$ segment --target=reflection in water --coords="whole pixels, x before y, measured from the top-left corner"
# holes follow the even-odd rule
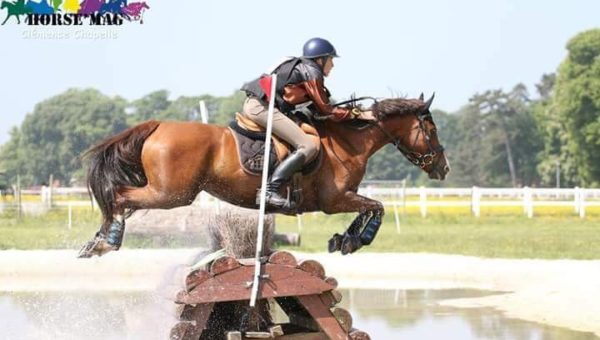
[[[519,320],[506,318],[502,313],[490,308],[475,308],[459,309],[440,305],[436,302],[448,299],[481,297],[499,293],[474,290],[454,289],[446,290],[350,290],[342,291],[344,299],[340,305],[352,311],[356,327],[363,330],[368,330],[375,339],[389,339],[396,336],[407,339],[490,339],[559,340],[599,339],[591,333],[577,332],[562,328],[553,327]],[[383,328],[369,328],[370,322],[385,324]]]
[[[151,293],[71,293],[15,294],[0,295],[0,339],[167,339],[170,329],[175,322],[173,304]],[[468,290],[345,290],[341,306],[352,311],[355,327],[366,331],[375,339],[524,339],[528,340],[563,339],[597,339],[593,335],[506,318],[500,313],[490,309],[457,309],[437,305],[439,300],[482,296],[494,293]]]

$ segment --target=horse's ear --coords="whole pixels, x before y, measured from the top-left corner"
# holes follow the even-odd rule
[[[424,111],[428,111],[432,103],[435,96],[435,91],[432,95],[425,103]]]
[[[419,100],[423,101],[424,99],[424,95],[422,91],[419,97]]]

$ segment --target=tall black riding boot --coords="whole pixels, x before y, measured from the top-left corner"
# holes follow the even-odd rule
[[[304,164],[305,159],[305,155],[295,150],[291,155],[286,158],[275,170],[270,179],[266,191],[266,205],[272,207],[282,209],[293,209],[294,202],[290,202],[287,197],[283,197],[279,194],[279,190],[283,184],[289,181],[290,179],[296,172],[301,170]]]

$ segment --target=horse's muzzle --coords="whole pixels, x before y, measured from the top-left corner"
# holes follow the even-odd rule
[[[429,179],[440,180],[440,181],[445,180],[445,179],[447,175],[450,171],[450,166],[448,161],[446,157],[442,154],[435,162],[432,167],[432,170],[428,173]]]

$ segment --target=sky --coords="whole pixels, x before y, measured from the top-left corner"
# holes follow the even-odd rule
[[[600,1],[489,0],[359,1],[233,1],[221,0],[190,1],[146,0],[151,8],[145,15],[143,24],[128,23],[116,28],[94,27],[33,27],[16,24],[13,17],[0,30],[0,145],[8,140],[10,128],[21,124],[25,116],[32,112],[36,103],[72,88],[93,87],[110,96],[119,95],[132,100],[159,89],[167,89],[173,99],[183,95],[230,95],[245,82],[258,76],[283,56],[300,55],[304,42],[311,37],[324,37],[335,45],[340,56],[326,84],[336,99],[345,99],[353,93],[380,97],[400,96],[415,97],[421,92],[437,94],[433,107],[451,112],[466,104],[473,94],[499,88],[508,90],[521,81],[535,94],[534,86],[544,73],[554,72],[566,55],[565,45],[571,37],[584,30],[600,26]],[[97,35],[82,39],[81,33]],[[0,21],[6,17],[6,11],[1,10]],[[41,33],[51,37],[40,38]]]

